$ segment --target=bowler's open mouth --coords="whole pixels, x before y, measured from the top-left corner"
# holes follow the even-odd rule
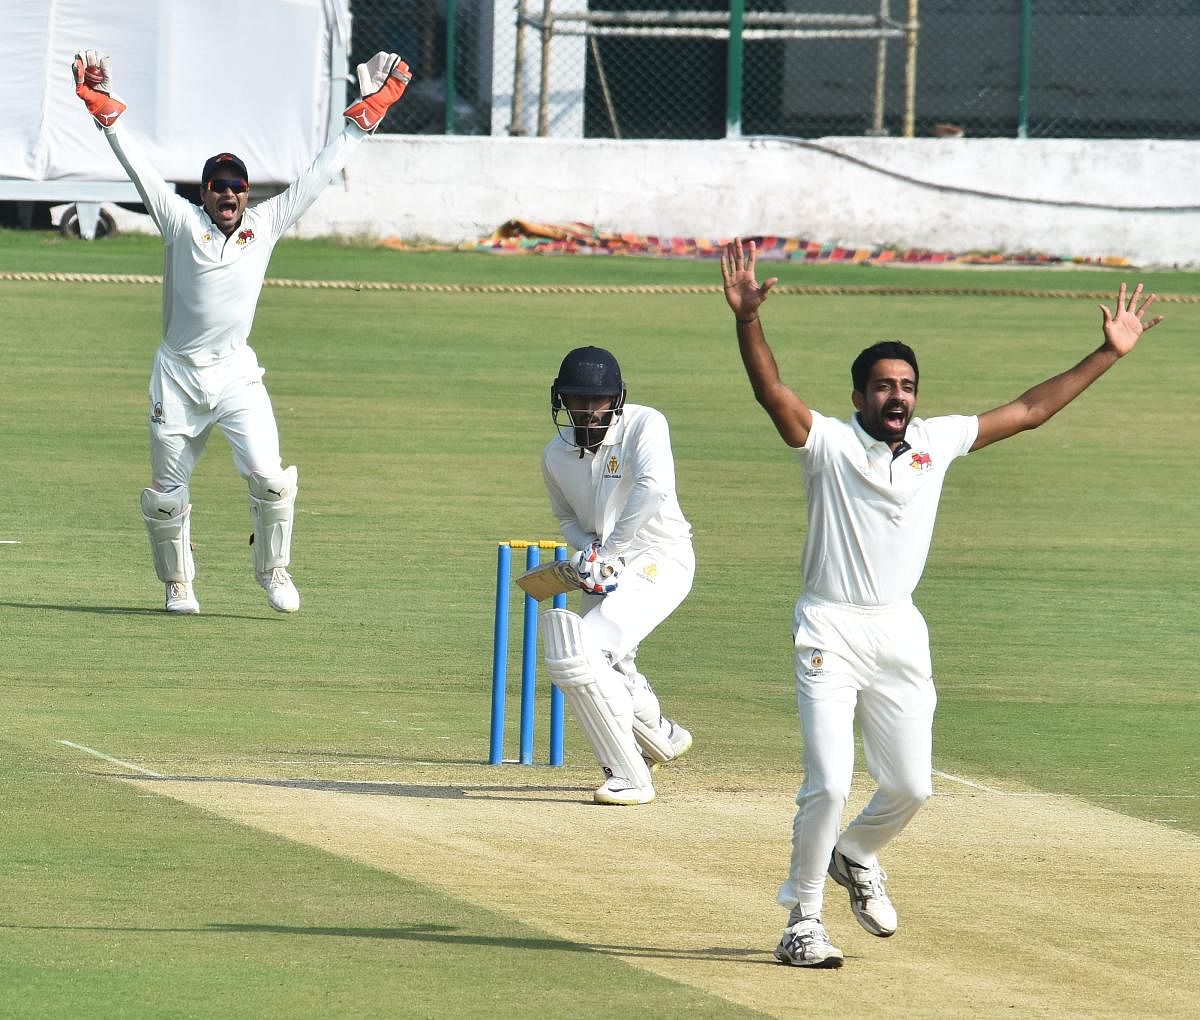
[[[905,408],[901,407],[889,407],[884,410],[881,417],[883,422],[889,427],[894,429],[903,427],[907,419],[907,412]]]

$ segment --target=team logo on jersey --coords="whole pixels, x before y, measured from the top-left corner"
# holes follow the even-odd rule
[[[204,244],[211,242],[212,236],[210,232],[206,232],[199,237],[199,243]]]
[[[238,234],[237,243],[240,247],[244,247],[248,243],[253,241],[255,236],[252,229],[245,229]]]
[[[823,675],[824,657],[822,650],[818,649],[811,649],[803,668],[804,674],[808,679],[815,679]]]
[[[639,577],[652,584],[656,582],[658,571],[657,563],[653,562],[649,562],[640,568],[638,572]]]
[[[620,478],[620,463],[618,458],[615,454],[611,454],[608,459],[605,466],[606,477],[611,478]]]
[[[914,451],[911,458],[910,465],[913,471],[922,472],[931,470],[933,466],[931,455],[928,453]]]
[[[163,406],[161,401],[154,401],[152,407],[150,418],[151,423],[161,424],[166,423],[163,414]]]

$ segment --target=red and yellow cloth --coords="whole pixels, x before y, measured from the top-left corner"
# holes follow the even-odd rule
[[[550,224],[514,219],[501,225],[488,237],[460,245],[458,249],[506,254],[536,253],[545,254],[601,254],[696,258],[718,258],[727,239],[700,237],[666,237],[602,231],[582,222]],[[853,248],[799,238],[766,235],[755,237],[759,259],[809,262],[938,265],[1094,265],[1116,267],[1128,265],[1128,259],[1112,256],[1090,257],[1066,257],[1049,254],[1005,254],[990,252],[953,252],[923,249],[905,249],[885,246]]]

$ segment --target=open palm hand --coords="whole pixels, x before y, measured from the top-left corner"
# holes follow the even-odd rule
[[[1144,332],[1161,322],[1163,318],[1160,314],[1147,322],[1143,319],[1158,296],[1152,293],[1142,300],[1143,287],[1139,283],[1127,298],[1126,283],[1121,283],[1114,312],[1104,305],[1100,305],[1103,316],[1103,329],[1106,346],[1121,357],[1130,351]]]
[[[740,237],[727,244],[721,260],[723,282],[726,299],[736,318],[743,320],[752,319],[778,279],[773,277],[759,285],[755,275],[756,247],[752,240],[743,247]]]

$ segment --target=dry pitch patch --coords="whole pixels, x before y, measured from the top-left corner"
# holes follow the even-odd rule
[[[901,919],[900,932],[887,941],[870,937],[853,920],[843,891],[828,882],[824,921],[848,959],[840,971],[809,971],[780,966],[770,957],[785,916],[772,897],[787,862],[793,791],[743,779],[736,790],[685,768],[659,774],[659,800],[643,808],[601,808],[589,802],[594,769],[405,766],[402,782],[210,777],[127,780],[228,819],[413,879],[561,938],[771,1016],[1036,1016],[1071,1017],[1194,1016],[1200,993],[1200,838],[1062,797],[1021,790],[990,792],[939,779],[934,797],[884,859]]]

